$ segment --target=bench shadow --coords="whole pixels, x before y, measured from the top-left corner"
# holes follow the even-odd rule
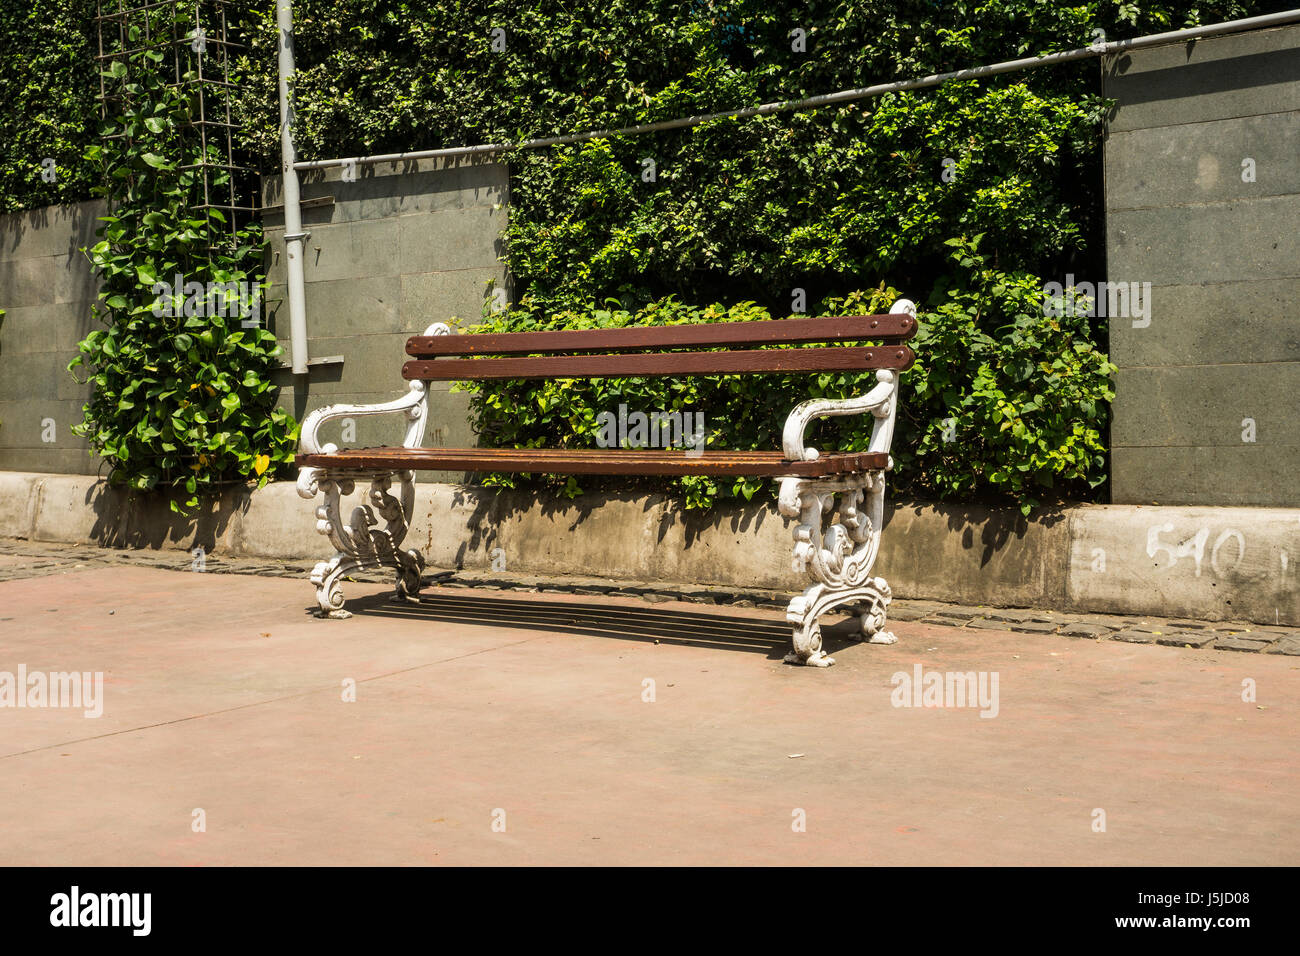
[[[714,614],[677,608],[635,607],[587,602],[543,601],[438,591],[422,593],[417,601],[407,601],[390,593],[349,599],[348,606],[357,616],[432,621],[480,626],[558,632],[648,643],[658,643],[764,654],[770,660],[781,660],[790,649],[790,627],[779,621]],[[822,627],[824,647],[832,654],[854,642],[850,638],[857,630],[856,618],[849,617]]]

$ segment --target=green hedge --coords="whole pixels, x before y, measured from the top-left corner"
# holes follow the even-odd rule
[[[1086,497],[1104,475],[1104,407],[1113,397],[1109,379],[1115,368],[1091,342],[1086,318],[1044,316],[1041,280],[1027,273],[1006,273],[990,268],[974,241],[953,240],[950,258],[962,281],[938,294],[914,341],[918,363],[906,374],[894,452],[898,491],[961,500],[999,496],[1015,500],[1026,512],[1046,497]],[[822,373],[814,375],[710,376],[475,383],[469,398],[477,429],[486,444],[507,447],[595,447],[603,444],[601,413],[661,411],[702,415],[707,448],[766,449],[779,448],[784,416],[805,398],[862,395],[874,385],[872,374]],[[603,309],[562,311],[520,308],[485,317],[480,331],[528,331],[763,320],[775,317],[755,302],[697,308],[668,297],[629,312],[612,299]],[[822,419],[808,433],[808,443],[823,449],[862,450],[868,446],[872,416]],[[704,507],[720,496],[752,496],[771,482],[690,477],[675,480],[686,507]],[[884,313],[900,294],[896,289],[885,287],[823,301],[813,315]],[[605,480],[569,478],[538,478],[570,497]],[[517,476],[496,475],[486,482],[513,487],[521,481]]]
[[[1052,277],[1101,271],[1100,128],[1104,112],[1096,60],[808,112],[709,124],[696,129],[512,154],[507,258],[513,282],[509,311],[487,316],[485,329],[520,329],[672,321],[722,321],[789,314],[798,288],[811,310],[843,311],[846,300],[884,302],[872,290],[897,288],[922,304],[921,365],[905,379],[896,482],[911,491],[955,499],[997,498],[1030,505],[1060,495],[1088,498],[1106,477],[1105,440],[1110,393],[1104,326],[1043,316],[1041,289]],[[296,5],[300,151],[307,156],[334,156],[505,140],[632,124],[802,96],[1088,44],[1099,27],[1112,39],[1243,15],[1257,5],[1093,2],[1062,5],[1034,0],[874,3],[641,0],[452,4],[382,0],[303,0]],[[781,418],[802,396],[858,392],[865,382],[825,375],[818,379],[485,383],[471,401],[477,429],[488,444],[590,446],[595,415],[622,402],[647,412],[702,408],[722,429],[716,447],[775,447]],[[273,84],[273,23],[265,12],[243,77],[267,102]],[[755,490],[745,481],[718,487],[699,479],[670,483],[692,505]],[[249,113],[254,145],[269,161],[276,149],[274,124]],[[830,441],[851,449],[865,442],[864,424],[839,422]],[[491,30],[506,29],[506,52],[491,50]],[[806,31],[806,51],[791,48],[795,27]],[[656,163],[653,182],[642,175],[647,157]]]
[[[892,287],[919,301],[931,358],[906,380],[896,480],[919,493],[962,499],[1008,496],[1025,506],[1059,493],[1084,497],[1104,480],[1108,389],[1104,326],[1043,318],[1039,290],[1048,279],[1101,272],[1099,69],[1091,60],[801,113],[710,124],[694,129],[512,155],[507,260],[513,281],[510,310],[489,318],[493,327],[638,321],[658,310],[675,309],[692,322],[731,315],[788,315],[798,288],[812,310],[840,310]],[[1114,39],[1283,8],[1286,4],[1216,0],[1196,5],[1096,0],[1065,5],[1039,0],[902,0],[892,3],[762,0],[544,0],[534,3],[425,0],[296,0],[298,147],[307,158],[446,146],[612,127],[808,95],[1088,44],[1098,28]],[[26,78],[16,102],[29,110],[42,84],[67,97],[55,124],[67,143],[84,142],[88,80],[67,51],[85,47],[85,25],[57,19],[43,0],[31,16],[14,0],[4,0],[4,28],[34,62],[49,64],[46,80]],[[274,4],[237,0],[230,19],[250,47],[237,64],[244,149],[268,171],[278,164]],[[556,396],[558,414],[535,420],[523,411],[555,392],[549,385],[486,387],[473,405],[486,441],[566,444],[590,438],[577,424],[604,394],[569,387]],[[609,386],[634,392],[643,408],[671,410],[690,393],[723,413],[739,394],[720,384],[690,383],[685,391],[663,382]],[[753,420],[776,421],[806,389],[774,381],[744,400]],[[15,169],[42,151],[1,144],[7,203],[28,202]],[[773,437],[756,426],[725,437],[737,446],[774,447]],[[29,120],[0,96],[0,125],[16,130]],[[709,488],[678,487],[696,505],[712,499]],[[32,33],[33,16],[60,24],[52,34]],[[837,380],[814,388],[853,391],[862,383]],[[491,49],[494,27],[506,30],[506,51]],[[806,50],[791,48],[795,28],[805,31]],[[655,161],[654,181],[642,177],[646,157]],[[69,170],[68,196],[79,179],[90,172]]]
[[[272,380],[280,350],[274,335],[261,326],[263,244],[261,223],[230,223],[226,212],[201,207],[210,191],[226,186],[230,172],[217,166],[207,170],[208,186],[197,166],[224,161],[220,147],[195,135],[193,123],[215,104],[193,82],[197,75],[187,63],[175,85],[168,51],[151,48],[145,38],[183,32],[191,22],[184,12],[158,5],[132,19],[126,38],[133,51],[106,64],[104,80],[114,107],[104,122],[102,143],[87,148],[87,159],[99,168],[111,209],[87,253],[102,284],[93,315],[104,326],[88,333],[69,368],[95,384],[81,423],[73,428],[111,465],[111,479],[143,491],[159,487],[186,491],[185,508],[226,481],[266,481],[291,463],[297,442],[297,423],[277,405]]]
[[[96,63],[95,0],[0,0],[0,213],[87,200],[97,180],[97,170],[82,158],[87,147],[97,142],[98,86]],[[57,180],[51,183],[42,178],[42,162],[52,158]]]

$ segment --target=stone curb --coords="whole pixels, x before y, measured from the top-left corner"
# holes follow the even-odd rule
[[[876,568],[898,597],[921,601],[1021,608],[1048,606],[1079,615],[1150,617],[1190,622],[1252,620],[1265,625],[1300,625],[1300,508],[1063,505],[1023,515],[1015,509],[888,498]],[[560,578],[593,575],[790,592],[807,587],[807,577],[793,569],[790,558],[796,521],[780,514],[773,500],[724,501],[705,511],[687,511],[663,496],[631,492],[581,495],[571,500],[471,485],[416,483],[407,546],[421,550],[429,566],[487,571],[494,567]],[[224,558],[293,562],[324,559],[333,549],[316,531],[315,503],[302,500],[291,482],[273,482],[260,489],[234,485],[185,516],[174,514],[160,495],[128,493],[90,476],[0,472],[0,536],[51,545],[77,544],[186,554],[197,545]],[[362,487],[342,504],[344,515],[366,500]],[[1048,622],[1005,618],[1028,631]]]

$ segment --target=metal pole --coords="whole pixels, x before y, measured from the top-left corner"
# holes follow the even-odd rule
[[[285,226],[285,243],[292,371],[296,375],[308,374],[308,345],[305,307],[304,262],[306,233],[302,229],[299,182],[292,132],[294,117],[290,88],[294,72],[293,33],[291,0],[276,0],[278,35],[278,83],[281,129],[283,202]]]
[[[821,95],[801,100],[774,102],[757,106],[609,130],[601,130],[528,140],[513,144],[501,143],[356,157],[296,162],[293,167],[300,170],[327,168],[352,163],[359,165],[497,153],[520,149],[529,149],[697,126],[712,121],[811,109],[896,92],[934,87],[948,83],[1111,54],[1167,43],[1183,41],[1300,21],[1300,8],[1289,11],[1078,48],[1067,51],[1001,62],[995,64]]]

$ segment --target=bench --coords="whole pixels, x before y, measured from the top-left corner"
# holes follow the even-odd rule
[[[809,574],[814,583],[788,605],[787,619],[793,627],[793,650],[786,661],[825,667],[834,662],[823,650],[818,617],[837,607],[848,607],[858,616],[860,637],[874,643],[894,643],[884,626],[891,591],[884,579],[870,575],[879,545],[900,372],[910,367],[915,355],[905,343],[918,329],[912,302],[900,299],[887,315],[798,318],[770,321],[515,333],[452,334],[446,323],[436,323],[408,341],[402,375],[409,383],[407,395],[393,402],[364,406],[340,404],[314,410],[302,422],[297,490],[306,499],[324,498],[316,510],[318,531],[329,537],[337,553],[312,571],[321,616],[346,617],[340,579],[353,571],[376,567],[396,568],[398,595],[415,598],[421,586],[424,559],[418,550],[401,548],[414,509],[414,473],[419,470],[576,475],[682,476],[763,476],[779,480],[779,512],[798,521],[794,529],[794,569]],[[777,374],[875,370],[877,383],[865,396],[843,400],[816,399],[800,403],[785,420],[781,450],[751,451],[652,449],[511,449],[422,447],[427,415],[427,382],[739,374]],[[319,442],[319,428],[330,419],[384,414],[403,414],[408,422],[403,446],[345,449]],[[814,418],[867,413],[876,418],[866,452],[824,453],[805,445],[805,430]],[[355,508],[345,523],[340,512],[341,496],[352,494],[358,481],[370,481],[369,502]],[[757,345],[817,344],[809,348],[761,348]],[[400,499],[391,493],[394,477],[400,483]]]

